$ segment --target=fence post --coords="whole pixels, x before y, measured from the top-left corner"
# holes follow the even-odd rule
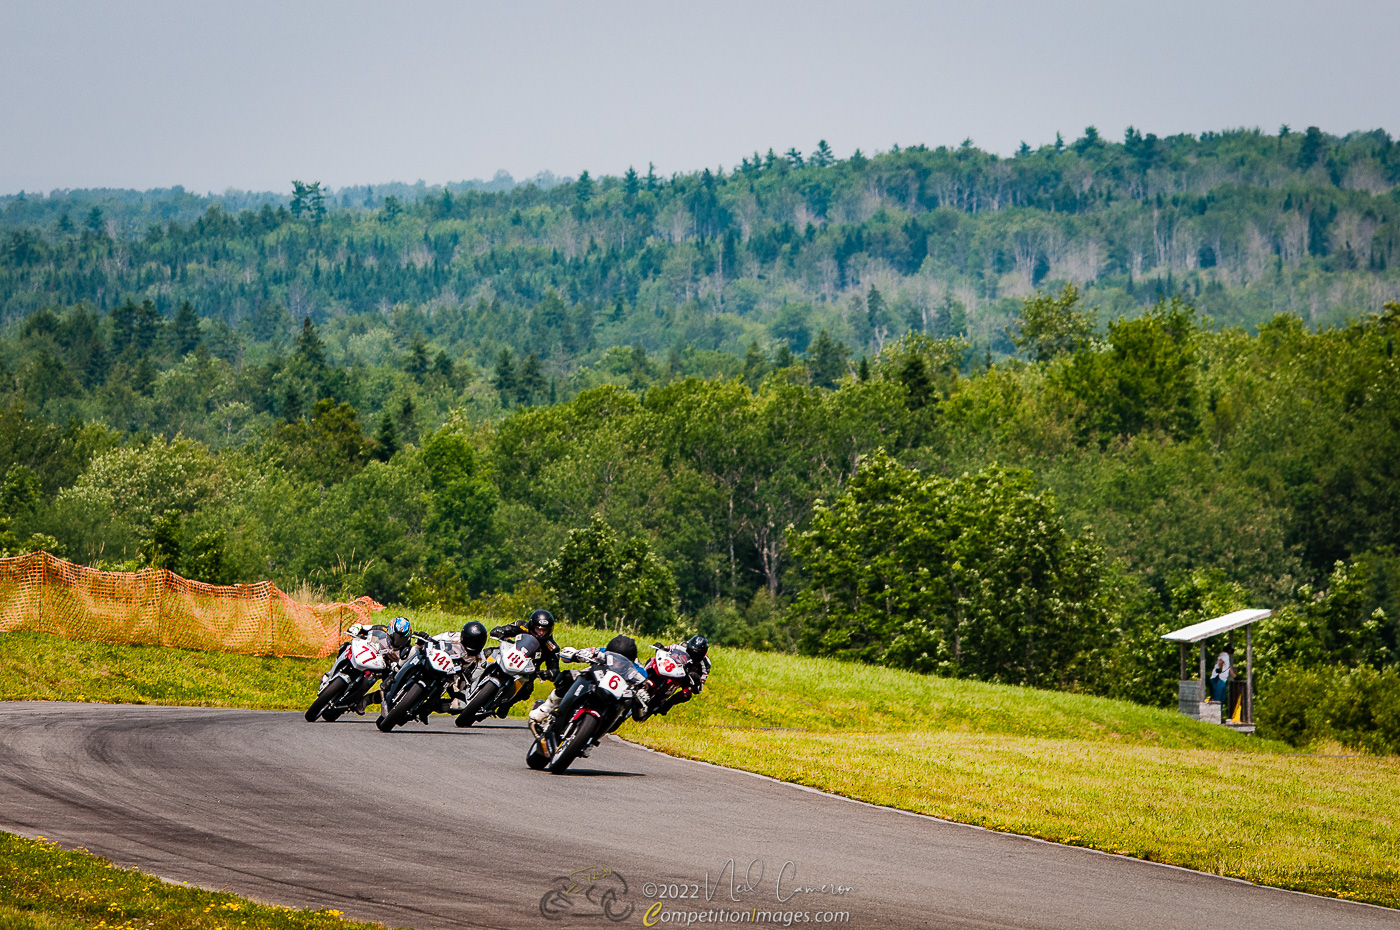
[[[275,586],[268,580],[264,585],[264,589],[267,600],[267,613],[266,617],[267,629],[267,654],[275,654],[275,630],[273,618],[273,593]]]

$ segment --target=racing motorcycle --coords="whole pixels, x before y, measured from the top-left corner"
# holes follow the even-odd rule
[[[644,686],[650,698],[642,704],[642,711],[639,720],[644,720],[661,708],[677,693],[688,690],[688,670],[691,657],[682,644],[668,647],[660,643],[653,643],[656,654],[645,666],[647,680]]]
[[[431,637],[416,632],[412,634],[419,646],[401,666],[383,700],[381,713],[376,722],[378,729],[388,733],[414,716],[426,723],[429,714],[440,707],[444,689],[451,684],[460,670],[460,658],[442,643]]]
[[[528,686],[536,672],[535,656],[541,651],[539,640],[531,634],[522,633],[512,641],[499,641],[499,647],[489,651],[464,698],[466,705],[455,721],[458,727],[470,727],[503,707],[508,707],[515,699],[518,692]]]
[[[605,652],[599,661],[578,677],[563,698],[553,718],[545,724],[531,727],[537,732],[526,758],[527,765],[535,770],[545,769],[555,774],[563,773],[576,758],[587,755],[591,749],[599,744],[603,736],[619,727],[637,702],[637,691],[645,687],[648,675],[636,663],[617,653]],[[568,721],[559,727],[559,721]]]
[[[317,696],[305,713],[305,718],[309,723],[317,720],[334,721],[357,704],[377,681],[387,677],[388,669],[385,653],[389,651],[388,633],[382,629],[372,629],[365,632],[346,630],[352,638],[342,646],[331,669],[322,677]]]

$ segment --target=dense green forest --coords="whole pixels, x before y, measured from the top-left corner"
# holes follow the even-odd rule
[[[1400,152],[1385,133],[1237,132],[1107,142],[1092,131],[1004,159],[974,148],[907,148],[837,160],[823,142],[813,153],[755,154],[730,171],[592,178],[328,191],[297,181],[290,195],[76,192],[3,198],[0,262],[0,511],[6,552],[40,547],[104,568],[158,565],[213,583],[269,578],[307,593],[459,607],[502,590],[536,590],[572,618],[655,633],[697,627],[721,642],[823,653],[926,671],[1169,702],[1178,660],[1160,632],[1240,605],[1276,608],[1257,641],[1279,733],[1399,750],[1400,391],[1393,345],[1400,334]]]

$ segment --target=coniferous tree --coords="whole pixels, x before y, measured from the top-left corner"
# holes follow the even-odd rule
[[[580,204],[586,204],[590,202],[593,197],[595,189],[594,183],[587,170],[583,170],[580,175],[574,186],[575,196]]]
[[[439,351],[434,358],[432,367],[433,373],[447,383],[450,384],[454,383],[456,372],[452,361],[444,350]]]
[[[850,352],[845,346],[831,337],[823,328],[809,350],[808,367],[811,374],[813,384],[819,387],[834,388],[846,370],[846,360]]]
[[[308,188],[307,207],[313,224],[319,225],[324,221],[327,214],[324,193],[321,187],[321,183],[317,181],[310,184]]]
[[[318,372],[327,367],[324,344],[321,340],[314,324],[309,315],[304,317],[301,330],[297,337],[294,358],[298,359],[314,372]]]
[[[1315,126],[1309,126],[1306,130],[1299,150],[1298,161],[1298,166],[1303,169],[1307,169],[1318,163],[1326,146],[1324,137],[1320,129]]]
[[[428,354],[426,342],[421,333],[416,333],[413,338],[407,358],[404,363],[404,370],[419,383],[422,383],[431,365]]]
[[[292,180],[293,194],[290,204],[290,209],[292,216],[299,219],[308,211],[309,186],[300,180]]]
[[[194,310],[189,301],[183,301],[172,321],[170,333],[172,347],[176,357],[181,358],[194,351],[200,342],[199,322]]]
[[[517,376],[512,354],[509,348],[502,348],[497,356],[493,381],[493,386],[499,394],[503,406],[511,406],[517,392]]]
[[[284,421],[291,424],[298,423],[302,417],[302,399],[294,386],[289,384],[285,389],[282,404]]]
[[[132,344],[135,326],[136,306],[132,300],[128,299],[117,307],[113,309],[109,315],[112,333],[111,338],[112,351],[114,355],[121,355]]]
[[[884,322],[886,305],[883,296],[876,286],[872,284],[866,298],[866,311],[868,331],[873,335]]]
[[[906,392],[906,406],[912,411],[917,411],[927,405],[932,396],[933,387],[924,358],[917,354],[910,354],[898,372],[898,378]]]
[[[535,403],[542,395],[546,386],[542,366],[537,353],[532,351],[521,366],[516,391],[517,402],[524,406]]]
[[[411,394],[405,393],[400,402],[397,417],[398,432],[405,444],[417,443],[419,436],[416,405]]]
[[[153,302],[147,299],[134,309],[131,334],[131,347],[137,352],[144,355],[155,348],[160,337],[165,322]]]
[[[751,389],[756,389],[766,372],[767,361],[756,340],[752,340],[744,357],[744,380]]]
[[[387,410],[381,414],[375,436],[374,457],[382,462],[388,462],[400,447],[398,434],[393,418]]]

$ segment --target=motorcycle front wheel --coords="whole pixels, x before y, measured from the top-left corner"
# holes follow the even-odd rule
[[[480,684],[479,688],[468,700],[464,709],[456,720],[456,727],[470,727],[476,722],[477,716],[482,710],[490,705],[498,692],[499,684],[493,679],[488,679]]]
[[[422,697],[426,689],[422,682],[415,682],[405,690],[393,704],[391,708],[376,721],[376,725],[382,732],[389,732],[396,727],[406,722],[411,712]]]
[[[337,676],[327,683],[305,713],[305,719],[309,722],[314,722],[320,717],[327,706],[341,696],[347,687],[346,681],[342,678]]]
[[[565,771],[569,766],[589,745],[601,722],[598,718],[586,713],[576,723],[574,728],[548,763],[548,770],[555,775]]]

